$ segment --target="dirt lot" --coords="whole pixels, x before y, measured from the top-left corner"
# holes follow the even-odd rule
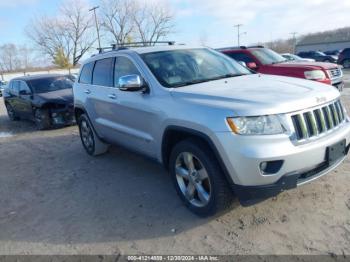
[[[173,188],[169,177],[162,167],[142,157],[118,148],[113,148],[109,154],[96,158],[89,157],[83,150],[76,127],[40,132],[36,131],[31,123],[23,122],[11,122],[7,119],[1,98],[0,103],[0,132],[12,132],[13,136],[0,138],[0,254],[187,254],[350,254],[350,163],[349,158],[335,171],[319,180],[252,207],[244,208],[235,203],[235,207],[228,213],[215,218],[200,219],[193,215],[182,205]],[[343,100],[350,111],[350,71],[346,77],[349,82],[343,94]]]

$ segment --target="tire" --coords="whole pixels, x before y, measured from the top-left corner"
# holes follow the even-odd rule
[[[189,139],[190,140],[185,140],[175,145],[170,155],[169,166],[170,173],[177,193],[186,206],[195,214],[202,217],[208,217],[224,211],[230,207],[233,201],[233,194],[223,173],[216,158],[206,144],[199,140]]]
[[[90,121],[87,115],[83,114],[79,117],[78,122],[79,130],[81,141],[83,145],[84,148],[89,155],[95,156],[103,154],[107,152],[109,148],[109,145],[100,140],[96,134]]]
[[[345,59],[342,63],[343,67],[348,69],[349,67],[350,69],[350,59]]]
[[[50,128],[51,126],[51,121],[48,110],[46,109],[36,109],[34,112],[34,118],[36,126],[38,130],[45,130]]]
[[[5,103],[5,104],[7,111],[8,116],[11,121],[15,121],[19,120],[19,118],[16,114],[13,108],[9,103]]]

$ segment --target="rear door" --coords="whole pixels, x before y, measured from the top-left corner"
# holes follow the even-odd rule
[[[90,119],[93,123],[94,127],[100,137],[109,141],[114,137],[110,134],[113,133],[110,123],[111,117],[114,113],[111,108],[109,104],[113,101],[113,97],[110,96],[111,90],[113,89],[114,57],[110,57],[108,58],[104,58],[96,61],[92,71],[91,84],[86,86],[85,91],[86,99],[85,106],[88,113]]]
[[[19,93],[19,82],[18,80],[14,80],[10,82],[8,98],[7,97],[7,102],[10,104],[17,115],[20,115],[19,105],[18,101],[20,100],[18,99]]]
[[[21,116],[29,119],[33,118],[32,105],[32,91],[29,87],[25,81],[18,81],[19,83],[19,90],[18,95],[17,106]]]

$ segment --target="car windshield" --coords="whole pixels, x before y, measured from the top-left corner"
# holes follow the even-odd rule
[[[35,91],[35,93],[43,93],[72,88],[73,84],[73,83],[68,77],[64,76],[61,76],[57,77],[49,77],[41,78],[30,80],[28,81],[31,86]]]
[[[216,51],[205,48],[194,49],[176,50],[155,52],[143,54],[142,57],[145,62],[160,83],[166,87],[177,87],[226,78],[251,74],[249,70],[230,58]]]
[[[254,56],[264,65],[275,64],[285,62],[287,61],[287,59],[272,50],[265,48],[258,48],[260,49],[255,49],[251,51]]]

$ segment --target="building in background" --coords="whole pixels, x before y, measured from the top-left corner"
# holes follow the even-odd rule
[[[341,50],[346,48],[350,48],[350,27],[345,27],[347,28],[343,28],[335,30],[322,32],[303,36],[297,43],[296,48],[296,53],[307,51],[320,51],[324,52],[326,51]]]

